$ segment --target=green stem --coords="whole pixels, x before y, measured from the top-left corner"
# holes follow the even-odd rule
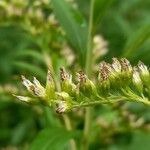
[[[91,64],[92,60],[92,35],[93,21],[94,5],[94,1],[96,0],[91,0],[90,9],[89,25],[88,32],[87,50],[86,57],[86,67],[85,65],[86,73],[89,77],[90,76],[92,63]],[[89,144],[89,138],[88,140],[90,130],[91,116],[91,108],[86,108],[85,118],[84,125],[83,138],[82,149],[84,150],[88,150]]]
[[[140,97],[141,98],[135,99],[134,97],[134,100],[131,96],[130,98],[124,97],[118,97],[120,98],[116,98],[112,100],[107,100],[109,99],[105,100],[100,100],[92,101],[84,103],[74,105],[74,108],[77,108],[86,107],[98,105],[105,104],[113,104],[118,102],[122,102],[122,101],[126,102],[127,101],[132,102],[136,101],[134,102],[144,103],[142,104],[150,106],[150,101],[148,99],[144,99]]]
[[[56,87],[57,91],[59,91],[60,93],[61,89],[60,84],[58,82],[56,74],[55,76],[55,71],[54,71],[52,63],[48,55],[45,53],[45,60],[47,60],[46,63],[47,61],[47,65],[49,69],[50,69],[53,74],[53,77],[55,77],[54,80]],[[63,117],[64,123],[65,121],[65,126],[68,131],[71,131],[72,129],[71,125],[71,121],[67,114],[64,114]],[[70,142],[70,146],[71,150],[76,150],[77,148],[76,147],[76,143],[74,139],[71,139]]]
[[[66,127],[68,131],[71,131],[72,130],[71,123],[69,117],[65,114],[64,113],[63,117],[65,124]],[[76,150],[77,148],[76,149],[76,144],[74,139],[72,139],[71,138],[70,143],[71,150]]]

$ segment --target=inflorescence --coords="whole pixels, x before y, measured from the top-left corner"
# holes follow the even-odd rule
[[[32,82],[27,79],[22,75],[22,82],[29,92],[31,96],[19,96],[15,95],[18,99],[29,104],[42,104],[48,106],[55,106],[58,113],[63,113],[71,110],[74,108],[83,107],[101,104],[110,104],[115,103],[121,101],[134,101],[141,102],[145,104],[150,106],[150,100],[149,102],[150,94],[150,74],[148,69],[146,65],[139,61],[138,66],[132,67],[129,61],[125,58],[120,59],[114,58],[112,60],[112,65],[104,61],[101,62],[99,68],[98,77],[95,83],[89,79],[83,71],[77,72],[77,79],[76,84],[72,80],[72,75],[67,72],[64,68],[60,68],[60,81],[61,91],[57,90],[54,80],[50,71],[48,69],[46,85],[47,86],[43,87],[38,80],[34,77]]]

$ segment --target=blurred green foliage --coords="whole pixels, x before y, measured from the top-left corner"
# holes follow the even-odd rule
[[[30,0],[25,1],[21,0],[0,0],[0,148],[13,149],[14,146],[17,149],[28,149],[31,145],[31,150],[34,149],[41,149],[41,144],[48,143],[45,149],[49,150],[52,145],[54,150],[68,148],[67,141],[73,137],[77,137],[77,144],[80,145],[80,134],[76,134],[76,130],[83,131],[83,125],[84,109],[69,114],[75,132],[69,132],[65,130],[64,123],[62,117],[50,109],[37,106],[31,107],[18,103],[12,95],[12,93],[18,93],[18,91],[24,93],[24,89],[18,84],[20,80],[20,75],[23,74],[30,76],[36,76],[44,83],[44,79],[46,74],[47,68],[52,68],[57,75],[60,66],[66,66],[74,73],[75,71],[85,67],[85,57],[87,41],[87,34],[90,0],[78,0],[71,2],[60,0]],[[127,57],[133,64],[140,60],[150,65],[150,12],[150,0],[95,0],[94,15],[94,23],[93,35],[101,35],[108,43],[108,54],[98,57],[98,61],[105,59],[109,61],[112,57]],[[93,114],[92,131],[90,137],[90,149],[95,150],[99,149],[118,150],[122,149],[131,150],[137,149],[146,150],[150,150],[150,124],[149,109],[142,105],[141,104],[127,104],[122,106],[118,105],[104,107],[104,106],[94,108]],[[68,47],[75,59],[70,65],[68,58],[72,56],[63,53]],[[36,147],[36,141],[40,146]],[[57,143],[63,146],[58,147]],[[34,140],[33,144],[30,143]]]

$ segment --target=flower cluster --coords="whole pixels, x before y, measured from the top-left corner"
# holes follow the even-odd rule
[[[101,104],[108,104],[115,103],[119,101],[134,101],[141,102],[147,105],[150,105],[149,96],[150,98],[150,74],[148,68],[140,61],[136,67],[132,67],[129,61],[125,58],[120,59],[114,58],[112,60],[112,65],[104,61],[100,63],[98,73],[98,77],[95,83],[89,79],[83,71],[77,72],[77,81],[75,82],[72,81],[72,75],[67,72],[64,68],[60,68],[60,81],[61,91],[56,90],[55,82],[50,71],[48,71],[47,76],[46,86],[44,88],[38,80],[34,77],[32,82],[27,79],[22,75],[22,83],[27,89],[31,95],[30,97],[22,96],[16,96],[19,100],[32,104],[41,103],[47,106],[52,106],[53,104],[56,108],[56,112],[61,113],[66,112],[75,108],[94,105]]]

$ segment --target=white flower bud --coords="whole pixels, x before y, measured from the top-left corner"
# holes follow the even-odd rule
[[[116,58],[112,58],[113,63],[112,61],[112,67],[114,70],[115,71],[119,73],[120,71],[121,73],[121,65],[118,59]]]
[[[22,80],[23,85],[27,88],[28,91],[37,96],[41,97],[45,97],[45,91],[44,87],[42,87],[39,81],[34,77],[33,82],[34,83],[31,82],[23,76],[21,76],[23,81]]]
[[[60,101],[57,105],[56,112],[61,114],[62,113],[66,112],[68,109],[68,103],[67,105],[66,101]]]
[[[12,95],[14,96],[20,100],[21,101],[28,103],[30,103],[31,99],[32,98],[24,96]]]
[[[135,67],[133,70],[133,80],[132,78],[133,82],[133,83],[139,92],[142,92],[143,86],[142,81],[140,77],[140,75],[137,68]]]
[[[144,65],[144,63],[140,61],[138,64],[138,66],[141,76],[145,77],[143,76],[149,76],[149,71],[146,65]]]
[[[45,89],[44,88],[36,78],[34,76],[33,82],[35,87],[34,91],[35,95],[39,96],[40,97],[45,97]]]

